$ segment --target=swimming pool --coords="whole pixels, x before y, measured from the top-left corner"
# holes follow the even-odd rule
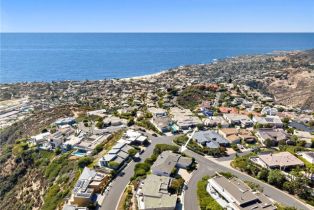
[[[87,151],[83,150],[78,150],[74,152],[71,154],[78,157],[82,157],[87,155]]]

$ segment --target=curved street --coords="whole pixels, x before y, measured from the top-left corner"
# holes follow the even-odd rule
[[[208,175],[214,175],[216,171],[230,172],[242,180],[247,180],[255,183],[260,185],[263,189],[263,193],[278,202],[288,206],[292,206],[300,210],[309,210],[314,208],[304,203],[292,196],[270,185],[263,182],[243,173],[231,168],[226,167],[210,160],[190,150],[186,150],[185,153],[190,156],[195,158],[199,165],[198,169],[194,172],[193,176],[189,182],[187,189],[184,196],[184,205],[186,210],[191,210],[196,209],[196,205],[198,204],[197,196],[196,191],[197,193],[197,183],[203,176]]]
[[[294,197],[278,189],[252,177],[236,170],[222,165],[194,152],[190,150],[185,150],[185,154],[195,158],[198,163],[198,169],[194,171],[192,176],[187,185],[184,196],[184,210],[194,210],[199,209],[198,205],[197,194],[197,183],[203,176],[210,175],[214,175],[216,171],[230,172],[239,178],[243,180],[247,180],[255,183],[260,185],[264,189],[263,193],[278,202],[288,206],[293,206],[300,210],[309,210],[314,208],[300,201]],[[133,175],[135,163],[133,161],[128,164],[128,166],[121,171],[112,183],[112,187],[106,195],[100,208],[102,210],[116,210],[118,204],[121,196],[130,179]],[[173,144],[172,139],[173,141],[174,136],[166,136],[154,137],[147,133],[144,133],[151,139],[151,143],[146,149],[141,156],[141,161],[143,161],[147,158],[150,157],[156,144]]]
[[[102,204],[100,208],[102,210],[116,210],[118,204],[121,196],[134,173],[134,169],[136,162],[132,161],[124,168],[112,182],[112,186],[108,193],[106,194]],[[172,144],[172,140],[174,137],[161,136],[159,137],[154,137],[147,133],[144,133],[151,139],[151,143],[141,155],[141,161],[139,162],[143,162],[146,158],[150,157],[156,144]]]

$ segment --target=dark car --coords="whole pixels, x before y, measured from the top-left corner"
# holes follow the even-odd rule
[[[139,128],[140,131],[145,132],[146,132],[146,130],[142,128]]]
[[[159,136],[155,133],[153,133],[152,136],[157,137]]]

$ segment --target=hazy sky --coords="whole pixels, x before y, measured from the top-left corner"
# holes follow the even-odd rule
[[[314,32],[314,0],[0,0],[1,4],[1,31],[4,32]]]

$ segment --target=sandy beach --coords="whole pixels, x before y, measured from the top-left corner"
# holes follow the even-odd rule
[[[152,78],[160,75],[167,72],[169,70],[165,70],[160,72],[152,74],[151,74],[140,76],[130,77],[126,78],[122,78],[119,80],[145,80],[150,79]]]

